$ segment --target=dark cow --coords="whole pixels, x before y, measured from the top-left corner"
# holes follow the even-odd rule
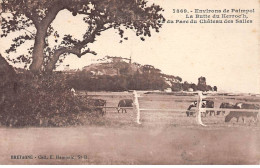
[[[231,103],[221,103],[220,108],[227,109],[234,109],[235,107],[235,105]],[[223,110],[221,110],[223,111],[217,111],[217,115],[221,115],[219,114],[222,112],[223,116],[225,113],[225,111]]]
[[[202,100],[202,108],[214,108],[214,102],[210,100]],[[191,110],[192,107],[197,107],[197,101],[193,101],[195,102],[192,102],[188,108],[186,113],[188,117],[191,116],[192,116],[196,113],[192,111]],[[204,114],[205,118],[206,116],[206,114],[210,113],[211,116],[213,112],[215,116],[215,111],[213,110],[207,110]]]
[[[117,110],[119,114],[120,109],[122,110],[122,114],[124,110],[126,114],[127,113],[126,109],[120,108],[121,107],[133,107],[133,100],[131,99],[123,99],[119,101]]]
[[[236,118],[238,123],[239,119],[239,117],[242,117],[242,120],[245,124],[245,117],[253,117],[255,122],[257,121],[258,116],[258,112],[239,112],[231,111],[225,118],[225,122],[229,122],[232,118]],[[236,103],[236,106],[235,104],[234,109],[250,109],[259,110],[260,108],[260,106],[257,104],[252,104],[240,103]]]
[[[214,108],[214,102],[210,100],[203,100],[202,103],[202,108]],[[208,114],[209,112],[211,117],[212,113],[213,113],[215,117],[215,111],[213,110],[206,110],[206,112],[204,114],[205,118],[207,114]]]
[[[100,99],[91,99],[94,101],[95,111],[98,111],[100,115],[101,113],[102,117],[106,112],[106,100]],[[104,108],[105,106],[105,110]]]
[[[195,101],[191,103],[186,112],[187,116],[187,117],[192,116],[195,114],[195,111],[191,111],[191,108],[196,107],[197,107],[197,101]]]

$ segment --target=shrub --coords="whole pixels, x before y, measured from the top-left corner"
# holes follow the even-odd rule
[[[80,97],[74,96],[70,89],[66,84],[66,78],[61,74],[38,75],[34,75],[29,72],[18,75],[16,83],[17,83],[18,88],[16,93],[9,94],[1,104],[0,119],[0,124],[8,126],[64,126],[79,125],[84,124],[83,118],[90,120],[98,117],[99,115],[94,111],[89,108],[87,103],[85,103],[89,100],[85,97]],[[90,123],[92,121],[87,121]]]

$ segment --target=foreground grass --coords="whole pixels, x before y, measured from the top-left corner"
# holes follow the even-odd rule
[[[254,129],[246,127],[220,128],[216,129],[197,127],[190,128],[180,127],[158,127],[153,129],[145,127],[126,127],[122,128],[118,127],[88,126],[88,127],[52,128],[24,128],[20,129],[10,128],[0,128],[0,164],[259,164],[260,158],[260,138],[259,129]],[[40,155],[59,155],[63,156],[80,155],[87,155],[89,159],[62,160],[58,159],[40,159],[36,158],[28,160],[14,160],[10,159],[11,155],[32,155],[37,158]]]

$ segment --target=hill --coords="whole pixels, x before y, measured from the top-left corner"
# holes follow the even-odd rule
[[[164,90],[168,87],[168,90],[177,91],[193,91],[200,90],[207,91],[212,90],[212,86],[206,85],[206,78],[201,79],[197,85],[193,83],[183,82],[182,84],[182,78],[178,76],[168,75],[161,72],[161,70],[151,65],[143,65],[136,63],[132,63],[131,59],[128,59],[120,57],[116,57],[106,56],[97,63],[93,64],[83,67],[81,71],[74,71],[72,76],[70,79],[69,84],[76,89],[82,90],[101,91],[113,91],[136,90]],[[71,75],[71,70],[66,72]]]

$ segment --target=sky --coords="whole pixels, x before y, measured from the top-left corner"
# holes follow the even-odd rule
[[[207,78],[207,84],[214,86],[215,84],[221,90],[229,92],[260,93],[260,65],[259,42],[260,38],[259,33],[259,4],[257,0],[185,0],[149,0],[149,4],[153,2],[161,6],[165,10],[163,14],[168,21],[184,17],[172,13],[172,9],[186,9],[190,10],[199,9],[218,9],[222,10],[226,8],[245,9],[255,9],[255,13],[249,15],[253,22],[252,24],[169,24],[165,23],[159,33],[152,32],[152,37],[148,38],[143,42],[136,36],[134,32],[129,31],[125,32],[129,39],[119,44],[120,38],[114,29],[105,31],[96,39],[97,41],[89,46],[93,50],[97,52],[97,56],[88,54],[79,59],[73,55],[67,56],[62,65],[56,69],[61,70],[69,63],[71,69],[79,69],[94,62],[98,59],[107,55],[112,56],[119,56],[127,58],[131,56],[133,61],[142,64],[149,64],[161,69],[163,73],[179,76],[185,81],[197,83],[198,77],[203,76]],[[74,17],[67,11],[61,11],[56,18],[53,24],[54,28],[61,31],[64,34],[71,34],[80,39],[85,30],[85,25],[82,20],[81,16]],[[9,39],[0,39],[1,54],[4,50],[8,45],[8,41],[14,36],[10,36]]]

